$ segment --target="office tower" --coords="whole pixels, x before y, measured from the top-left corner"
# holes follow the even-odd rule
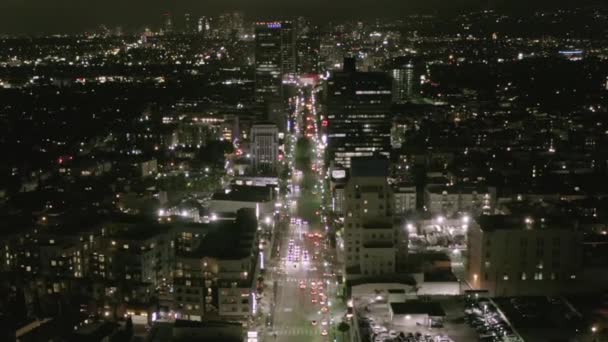
[[[344,70],[333,74],[328,81],[326,96],[328,125],[327,123],[328,141],[327,155],[330,161],[348,168],[350,164],[350,158],[371,156],[377,153],[388,157],[390,153],[391,126],[392,120],[390,109],[392,96],[392,80],[387,74],[378,72],[356,72],[355,60],[347,57],[344,61]]]
[[[405,103],[413,98],[418,90],[419,81],[417,81],[416,62],[413,57],[406,56],[402,56],[394,59],[389,67],[389,71],[393,81],[393,85],[392,89],[393,95],[393,103]]]
[[[184,16],[184,29],[185,33],[190,33],[194,32],[193,27],[194,27],[193,24],[190,13],[185,13]]]
[[[232,35],[237,37],[235,38],[237,38],[241,37],[244,33],[245,29],[245,23],[244,14],[241,12],[233,12],[232,15],[231,25],[232,31]]]
[[[282,77],[295,74],[295,31],[291,22],[257,22],[255,25],[255,93],[255,98],[257,102],[262,102],[281,97]]]
[[[165,13],[163,17],[163,28],[165,33],[169,33],[173,31],[173,22],[171,13]]]
[[[308,28],[305,33],[299,35],[296,42],[297,61],[297,65],[296,69],[298,74],[315,73],[319,72],[320,39],[320,37],[318,30]]]
[[[210,36],[211,26],[210,18],[209,18],[205,16],[201,16],[198,21],[198,25],[197,29],[199,34],[203,34],[206,37]]]
[[[276,171],[278,156],[278,129],[276,125],[271,123],[260,123],[252,126],[251,131],[251,152],[252,164],[254,171],[263,173]]]
[[[242,12],[231,12],[229,13],[223,13],[217,17],[217,26],[219,38],[224,39],[238,38],[243,34],[244,30],[244,16]]]
[[[378,157],[352,158],[349,178],[344,189],[344,202],[343,206],[344,220],[344,259],[347,278],[355,276],[377,276],[393,274],[397,271],[398,251],[408,247],[406,242],[404,247],[402,232],[393,223],[393,192],[387,181],[389,173],[389,163],[387,159]]]

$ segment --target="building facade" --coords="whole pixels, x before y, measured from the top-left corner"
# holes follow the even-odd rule
[[[388,172],[388,160],[373,158],[353,158],[351,168],[350,177],[345,186],[344,213],[344,257],[347,278],[382,276],[395,273],[397,269],[397,250],[405,247],[400,244],[401,238],[397,227],[393,223],[393,191],[387,182]]]
[[[328,142],[327,155],[329,160],[345,167],[349,166],[351,157],[368,157],[378,153],[387,157],[390,155],[392,115],[390,109],[392,94],[392,80],[386,73],[372,72],[358,72],[355,68],[355,61],[346,58],[343,71],[334,73],[328,81],[327,86],[327,136]]]
[[[451,216],[459,212],[463,212],[470,213],[474,215],[479,215],[483,213],[487,214],[491,213],[493,207],[495,202],[495,192],[491,188],[483,186],[466,186],[458,185],[452,186],[432,185],[425,188],[425,206],[430,213]]]
[[[295,38],[295,31],[291,22],[285,21],[280,22],[257,22],[255,25],[255,100],[258,102],[264,102],[268,100],[281,97],[282,80],[285,75],[291,75],[295,74],[296,67]]]
[[[420,80],[419,81],[418,62],[413,56],[402,56],[394,59],[389,67],[389,71],[393,81],[393,85],[392,89],[393,93],[393,102],[401,104],[406,103],[416,96],[416,94],[419,90]]]
[[[416,210],[417,196],[416,185],[407,183],[402,183],[394,185],[394,201],[395,215],[399,215],[402,216],[407,214]]]
[[[257,124],[252,126],[251,131],[251,151],[252,165],[254,170],[260,172],[275,172],[278,164],[278,155],[279,151],[278,130],[277,126],[273,124]]]
[[[510,215],[480,216],[476,225],[469,225],[468,244],[467,281],[474,290],[486,290],[493,296],[553,295],[576,292],[578,288],[577,278],[582,266],[581,250],[582,232],[578,231],[575,224],[556,218],[547,218],[525,217]]]

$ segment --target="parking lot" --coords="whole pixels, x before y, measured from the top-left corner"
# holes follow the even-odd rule
[[[567,340],[573,338],[580,338],[580,332],[586,332],[590,329],[584,325],[580,316],[568,306],[562,298],[540,297],[516,297],[498,298],[494,299],[495,303],[499,306],[501,310],[508,318],[514,329],[527,341],[543,341],[551,339],[560,340]]]
[[[470,326],[475,329],[479,336],[479,341],[488,342],[511,341],[522,341],[509,323],[500,313],[494,303],[486,299],[480,299],[478,300],[467,300],[465,304],[465,322]]]
[[[406,328],[395,325],[391,322],[388,303],[381,301],[375,301],[371,303],[367,300],[361,300],[355,303],[355,307],[357,315],[357,319],[363,342],[432,342],[468,342],[477,340],[477,334],[475,330],[465,324],[464,315],[464,303],[461,297],[436,297],[431,300],[439,302],[445,311],[446,315],[441,322],[434,323],[429,326],[418,325],[413,328]]]

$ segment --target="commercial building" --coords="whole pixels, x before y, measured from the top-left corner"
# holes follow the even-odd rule
[[[277,126],[271,123],[265,124],[261,123],[252,125],[250,139],[251,137],[251,151],[252,165],[255,172],[262,173],[275,173],[277,169],[278,157],[279,150],[278,131]]]
[[[140,224],[112,223],[105,227],[106,236],[102,238],[98,248],[94,250],[92,259],[89,266],[95,277],[120,281],[128,281],[146,283],[159,286],[170,276],[173,251],[170,242],[170,227],[158,224]]]
[[[295,74],[296,69],[295,36],[295,31],[291,22],[287,21],[279,22],[257,22],[255,25],[255,100],[258,102],[264,102],[268,100],[279,98],[281,94],[283,76]]]
[[[214,193],[209,206],[209,210],[213,213],[234,213],[243,208],[249,208],[255,210],[257,216],[274,213],[275,193],[274,186],[260,186],[232,185],[230,188]]]
[[[314,74],[319,73],[320,49],[320,35],[317,29],[312,29],[297,37],[296,45],[297,61],[296,69],[298,74]]]
[[[486,290],[494,296],[556,295],[578,291],[578,278],[582,263],[582,234],[573,223],[558,217],[528,217],[516,215],[481,216],[477,221],[478,225],[470,225],[468,233],[468,251],[467,276],[469,285],[476,290]]]
[[[327,155],[330,160],[345,167],[349,167],[351,157],[368,157],[377,153],[389,157],[391,144],[391,130],[392,120],[390,108],[392,96],[392,80],[387,74],[378,72],[357,72],[354,59],[346,58],[344,64],[344,70],[333,74],[327,82],[327,134],[328,140]]]
[[[436,322],[441,322],[446,315],[445,312],[439,303],[435,302],[426,302],[418,300],[410,300],[403,302],[398,302],[390,303],[389,308],[390,321],[393,325],[408,328],[413,328],[420,326],[431,327],[432,324]]]
[[[255,285],[257,253],[257,221],[253,210],[244,209],[238,211],[235,220],[210,223],[212,231],[200,238],[200,242],[196,248],[189,252],[177,252],[174,279],[174,311],[179,313],[184,319],[199,321],[204,317],[240,319],[244,319],[252,313],[255,300]]]
[[[389,67],[390,74],[393,80],[392,87],[393,102],[401,104],[409,101],[415,96],[420,84],[417,67],[418,61],[412,56],[402,56],[394,59]]]
[[[416,210],[417,196],[416,185],[412,183],[399,183],[394,186],[394,201],[395,215],[403,216]]]
[[[241,322],[231,322],[219,320],[206,320],[202,322],[187,320],[178,320],[173,323],[164,321],[162,322],[156,321],[152,327],[150,335],[150,342],[183,342],[195,340],[206,341],[239,342],[243,340],[244,328]]]
[[[403,237],[400,230],[393,223],[393,191],[387,182],[388,172],[388,160],[371,157],[372,158],[353,158],[351,168],[350,177],[345,186],[344,219],[344,247],[346,274],[348,278],[381,276],[395,273],[397,269],[398,249],[407,250],[407,243],[403,244]]]
[[[489,187],[483,186],[453,185],[455,186],[435,185],[428,185],[425,190],[425,205],[427,209],[431,214],[435,214],[451,216],[459,212],[471,213],[472,215],[489,214],[494,206],[495,200],[495,190]]]

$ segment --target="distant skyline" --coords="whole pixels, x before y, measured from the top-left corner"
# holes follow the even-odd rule
[[[0,0],[0,33],[51,33],[76,32],[95,28],[103,24],[113,27],[137,28],[147,25],[154,27],[160,24],[163,12],[171,12],[177,17],[189,11],[195,15],[214,15],[227,11],[238,10],[243,11],[248,18],[273,17],[286,17],[298,15],[308,16],[319,20],[353,18],[380,17],[395,17],[421,12],[451,13],[474,9],[511,9],[527,11],[539,8],[571,6],[587,6],[604,2],[596,0],[430,0],[311,0],[303,1],[289,0],[104,0]]]

